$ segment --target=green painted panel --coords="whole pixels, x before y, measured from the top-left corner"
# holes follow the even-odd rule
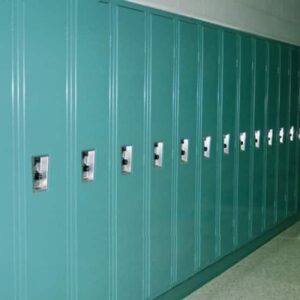
[[[13,175],[14,162],[13,151],[13,146],[12,109],[13,109],[11,88],[12,84],[11,80],[12,76],[12,68],[11,23],[12,8],[11,1],[6,0],[1,2],[0,17],[0,34],[2,41],[6,41],[0,46],[0,107],[0,134],[2,142],[0,149],[1,162],[2,166],[5,171],[5,176],[1,176],[0,225],[0,235],[3,241],[1,246],[0,255],[0,299],[14,299],[14,259],[13,255],[14,233],[14,226],[13,221],[16,214],[14,207],[13,187],[16,187],[15,177]]]
[[[266,210],[266,228],[269,228],[275,224],[276,220],[276,211],[277,185],[277,161],[278,145],[277,140],[278,126],[278,120],[279,90],[279,48],[278,43],[273,42],[269,42],[269,79],[268,77],[269,85],[268,112],[267,113],[267,132],[272,129],[273,131],[272,145],[267,145],[267,173]]]
[[[229,154],[225,154],[222,147],[221,149],[222,153],[221,178],[221,225],[220,223],[221,231],[221,255],[223,256],[232,250],[234,246],[234,230],[233,226],[234,214],[234,195],[235,191],[234,176],[234,171],[235,153],[238,149],[235,149],[235,142],[236,138],[235,133],[236,117],[235,119],[237,86],[237,39],[235,33],[224,31],[223,48],[223,82],[222,125],[222,135],[230,134]]]
[[[172,117],[173,91],[173,78],[174,66],[173,62],[174,40],[174,20],[170,18],[153,14],[151,17],[151,117],[151,152],[151,184],[150,188],[151,198],[151,208],[150,212],[151,218],[151,251],[151,296],[157,295],[166,290],[170,287],[171,279],[171,215],[172,193]],[[153,148],[155,142],[163,142],[163,166],[160,168],[154,166],[153,155]]]
[[[24,71],[26,78],[26,94],[25,98],[26,108],[26,121],[25,125],[26,149],[24,156],[25,171],[26,215],[27,232],[26,241],[27,249],[26,253],[28,290],[28,299],[35,300],[66,299],[66,277],[67,247],[66,200],[67,192],[66,163],[67,159],[66,138],[66,33],[64,29],[66,25],[66,7],[59,1],[40,2],[32,0],[26,1],[25,52],[26,67]],[[32,183],[32,156],[49,154],[49,189],[44,192],[33,192]]]
[[[77,220],[78,246],[78,299],[85,300],[108,299],[108,269],[109,255],[108,208],[108,145],[109,87],[109,61],[110,53],[109,40],[110,36],[109,27],[109,4],[80,0],[78,4],[78,16],[77,81],[77,135],[76,162],[77,168],[75,173],[77,184],[77,207],[78,211]],[[81,159],[82,151],[94,149],[96,154],[95,178],[93,182],[83,182],[81,170]]]
[[[253,180],[253,235],[256,236],[260,234],[262,230],[263,226],[263,209],[264,193],[263,189],[264,179],[264,163],[265,133],[264,123],[265,113],[266,83],[266,72],[265,74],[266,66],[266,42],[261,39],[256,39],[256,55],[255,78],[255,109],[254,114],[255,118],[254,123],[254,131],[260,131],[260,145],[258,149],[255,145],[254,148],[254,157]]]
[[[250,172],[249,174],[250,164],[250,146],[249,141],[251,124],[252,110],[252,62],[251,39],[247,36],[241,35],[241,53],[240,72],[241,76],[240,81],[240,125],[239,123],[240,133],[246,132],[246,144],[245,151],[239,151],[238,187],[238,244],[241,245],[248,241],[249,235],[249,197],[250,189],[249,180]]]
[[[195,242],[194,237],[195,230],[194,226],[195,222],[195,172],[196,138],[197,95],[197,75],[198,41],[198,32],[196,24],[183,21],[179,21],[179,79],[178,87],[179,91],[178,118],[178,130],[179,142],[183,139],[189,139],[189,157],[187,163],[179,161],[178,172],[178,184],[177,223],[177,279],[180,281],[187,278],[193,273],[194,269]]]
[[[203,33],[202,64],[203,68],[202,97],[202,140],[209,135],[212,139],[210,158],[208,159],[203,157],[203,150],[199,153],[202,157],[201,170],[201,214],[200,218],[201,238],[201,268],[203,268],[210,264],[215,260],[216,256],[215,245],[216,247],[216,238],[215,234],[216,230],[216,156],[217,130],[217,113],[218,97],[219,55],[219,35],[218,30],[212,27],[206,26],[203,29]]]
[[[117,180],[117,289],[119,299],[142,299],[143,273],[143,162],[144,94],[145,55],[145,34],[144,30],[145,16],[144,12],[129,8],[118,6],[117,11],[117,108],[116,114],[117,118],[117,153],[118,157]],[[132,145],[133,149],[133,162],[131,174],[122,174],[121,169],[121,147],[125,145]]]
[[[279,144],[279,154],[278,177],[278,220],[279,222],[283,220],[287,213],[287,156],[287,150],[289,123],[288,125],[289,113],[288,109],[289,97],[289,74],[288,76],[289,68],[289,51],[288,47],[284,45],[285,46],[281,46],[281,68],[280,91],[280,107],[279,128],[284,128],[284,142]]]
[[[297,118],[298,110],[297,112],[298,100],[299,87],[298,70],[299,60],[298,53],[298,49],[293,47],[292,50],[292,55],[291,60],[292,58],[291,73],[291,93],[290,112],[289,131],[293,126],[294,130],[294,136],[293,141],[289,140],[289,163],[288,186],[288,215],[291,215],[295,213],[297,209],[297,181],[296,183],[297,178],[296,174],[297,170],[296,168],[297,160],[297,137],[298,139],[297,132]]]

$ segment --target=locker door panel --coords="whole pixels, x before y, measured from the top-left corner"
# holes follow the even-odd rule
[[[66,138],[66,37],[65,29],[66,23],[66,8],[60,1],[41,2],[30,0],[26,1],[25,56],[26,66],[25,70],[26,82],[26,121],[25,125],[26,147],[25,157],[26,169],[26,186],[27,254],[28,299],[36,300],[41,299],[49,300],[58,299],[66,299],[66,282],[67,240],[66,233],[67,229],[66,218],[66,163],[67,159]],[[39,192],[34,192],[32,182],[32,157],[37,155],[49,155],[49,185],[47,191]]]
[[[255,115],[254,128],[255,132],[260,130],[260,145],[258,149],[254,144],[254,157],[253,180],[253,235],[256,236],[260,234],[262,230],[263,226],[263,201],[264,193],[263,189],[264,179],[264,146],[265,134],[264,121],[266,90],[266,52],[266,44],[264,40],[258,39],[256,41],[256,51],[255,90],[255,106],[254,117]]]
[[[291,60],[292,58],[291,67],[291,89],[290,93],[291,97],[290,108],[290,113],[289,130],[294,127],[294,134],[293,141],[289,140],[289,164],[288,187],[288,214],[289,216],[295,213],[297,208],[296,189],[296,169],[297,159],[296,155],[297,151],[297,115],[298,95],[299,91],[298,68],[299,63],[298,52],[297,54],[298,48],[292,48],[292,53]]]
[[[233,33],[224,31],[224,42],[223,49],[224,53],[223,66],[223,87],[222,136],[229,134],[230,135],[229,146],[229,154],[224,153],[223,147],[221,147],[222,154],[221,195],[221,254],[222,256],[229,252],[233,247],[233,224],[234,202],[234,173],[235,141],[235,120],[236,122],[235,113],[236,109],[237,73],[236,63],[237,57],[237,50],[236,35]]]
[[[77,221],[78,243],[78,299],[108,299],[108,264],[109,260],[108,219],[108,149],[109,83],[109,59],[110,55],[109,40],[109,8],[107,3],[100,3],[91,1],[79,0],[78,5],[78,17],[77,80],[77,153],[76,160],[78,168],[75,173],[78,189],[77,202],[78,212]],[[90,182],[83,181],[82,172],[82,152],[88,150],[95,150],[95,168],[94,180]]]
[[[117,153],[118,159],[117,180],[117,290],[119,297],[131,299],[142,299],[143,261],[143,172],[144,168],[143,163],[144,101],[145,47],[145,37],[144,28],[145,16],[143,12],[133,9],[120,6],[117,9],[117,109],[116,113],[117,119]],[[121,148],[124,146],[132,146],[132,171],[129,175],[121,172]]]
[[[268,119],[267,134],[271,129],[274,133],[269,137],[271,141],[271,145],[267,144],[267,173],[266,181],[267,179],[266,204],[266,228],[269,228],[275,224],[275,200],[277,196],[277,153],[277,146],[278,121],[279,90],[279,75],[278,71],[279,65],[279,48],[277,43],[271,42],[269,44],[269,59],[270,63],[269,68],[269,93],[268,106],[267,121]]]
[[[239,150],[239,159],[238,182],[238,243],[241,245],[248,241],[249,235],[249,201],[250,185],[249,181],[250,157],[250,143],[249,143],[252,113],[252,62],[251,39],[245,36],[241,36],[241,68],[240,75],[241,73],[240,84],[240,133],[246,133],[245,151]]]
[[[218,30],[208,26],[203,28],[203,56],[202,60],[203,68],[202,103],[202,135],[203,139],[209,135],[211,138],[211,142],[210,159],[203,157],[203,151],[199,152],[202,157],[201,184],[201,265],[201,269],[213,262],[216,256],[215,251],[215,234],[216,226],[215,222],[216,212],[216,154],[217,132],[217,114],[218,92],[218,72],[219,50]]]
[[[278,181],[278,222],[282,221],[287,214],[287,159],[288,127],[288,119],[289,113],[288,109],[289,87],[289,74],[288,76],[289,68],[289,50],[287,46],[281,46],[281,67],[280,90],[280,106],[279,127],[284,129],[283,143],[279,143],[279,158]]]
[[[151,71],[151,142],[150,146],[151,156],[151,185],[150,189],[151,199],[151,243],[151,295],[157,295],[169,288],[171,280],[171,226],[172,160],[172,112],[173,90],[173,66],[174,32],[174,20],[163,16],[153,15],[151,17]],[[158,167],[154,165],[153,154],[154,144],[158,142],[163,142],[162,167]]]
[[[1,2],[0,19],[0,35],[4,44],[0,47],[0,100],[1,104],[0,115],[0,134],[2,142],[0,148],[1,165],[4,171],[1,177],[0,226],[0,235],[3,241],[0,252],[0,279],[1,283],[0,288],[0,299],[14,299],[14,268],[13,263],[14,259],[13,254],[14,233],[13,214],[13,208],[14,202],[12,186],[16,187],[16,181],[12,178],[16,178],[17,174],[13,174],[14,167],[13,152],[12,146],[13,142],[12,115],[13,106],[12,105],[12,95],[11,91],[12,81],[12,77],[11,68],[12,64],[11,33],[11,22],[12,6],[9,0]],[[17,117],[16,113],[13,118]]]
[[[195,196],[195,161],[196,139],[197,81],[197,63],[198,43],[197,28],[196,24],[179,21],[179,87],[178,128],[179,144],[181,139],[189,139],[189,157],[187,163],[179,161],[178,174],[178,199],[177,208],[178,218],[177,222],[178,246],[178,280],[183,280],[192,274],[194,270],[194,240]]]

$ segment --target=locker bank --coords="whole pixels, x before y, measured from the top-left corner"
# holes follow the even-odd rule
[[[22,300],[181,299],[300,219],[299,171],[300,48],[292,44],[224,27],[181,15],[123,1],[73,0],[0,0],[0,97],[1,173],[0,232],[2,241],[0,251],[0,300]]]

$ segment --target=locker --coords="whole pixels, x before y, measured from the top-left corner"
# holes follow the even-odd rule
[[[151,169],[150,180],[151,184],[150,189],[150,230],[151,234],[150,243],[151,247],[150,251],[151,255],[151,277],[150,281],[151,291],[151,296],[155,296],[169,288],[171,283],[171,258],[173,254],[172,249],[171,227],[173,219],[172,209],[174,201],[172,197],[172,176],[173,168],[172,151],[178,147],[172,143],[173,127],[173,108],[174,66],[173,53],[175,44],[174,39],[174,19],[164,15],[150,14],[150,21],[151,73],[151,96],[150,100],[151,110],[151,138],[149,146],[150,158],[149,164]],[[154,165],[154,144],[158,142],[163,142],[162,164],[160,168]]]
[[[235,115],[236,107],[237,83],[237,38],[235,33],[224,31],[223,34],[223,75],[221,80],[223,85],[222,110],[222,125],[221,136],[219,136],[219,140],[225,141],[220,150],[222,154],[221,157],[221,225],[221,254],[222,256],[231,251],[234,246],[234,236],[235,232],[233,223],[235,219],[235,203],[234,199],[236,186],[235,181],[235,173],[236,143],[236,118],[232,116]],[[226,141],[224,138],[228,134],[229,142],[227,147],[225,150]]]
[[[109,20],[109,5],[105,3],[99,3],[91,1],[78,1],[78,30],[77,37],[78,41],[77,52],[77,111],[76,122],[77,132],[76,155],[76,171],[74,175],[77,187],[77,208],[78,274],[77,282],[78,286],[78,299],[108,299],[109,245],[109,225],[108,214],[109,210],[108,201],[109,197],[108,192],[109,148],[108,130],[109,118],[109,72],[110,50],[109,41],[110,37]],[[83,180],[81,163],[83,151],[91,150],[95,152],[94,171],[94,176],[90,182]]]
[[[14,221],[13,216],[17,216],[14,210],[16,210],[19,202],[18,197],[19,178],[14,177],[18,172],[18,164],[16,148],[16,135],[18,131],[17,109],[19,100],[11,91],[11,83],[12,71],[15,72],[16,69],[12,70],[12,62],[16,60],[15,51],[15,46],[12,50],[12,39],[15,43],[15,36],[10,36],[12,7],[9,0],[1,2],[0,19],[0,35],[2,39],[6,41],[6,47],[0,46],[0,100],[1,104],[0,115],[0,134],[2,141],[0,149],[1,161],[3,169],[6,175],[1,177],[1,185],[0,224],[0,234],[3,240],[0,252],[0,278],[1,282],[0,289],[0,299],[13,299],[15,294],[14,287],[14,280],[16,280],[14,273],[14,264],[15,256],[13,251],[19,230],[12,229],[17,225],[16,222],[19,218]],[[17,262],[16,269],[19,275],[19,262]]]
[[[280,103],[279,100],[279,89],[280,79],[278,70],[279,66],[279,47],[278,43],[273,42],[269,42],[269,70],[268,83],[269,95],[268,100],[267,123],[267,132],[272,131],[272,135],[269,137],[267,147],[267,171],[266,184],[267,188],[266,193],[266,228],[269,228],[275,224],[276,220],[276,213],[277,185],[278,155],[278,136],[277,134],[279,130],[278,122],[279,110],[278,108]]]
[[[216,238],[215,234],[216,230],[216,186],[217,166],[216,162],[217,124],[218,89],[219,55],[219,34],[217,29],[208,25],[204,25],[202,32],[202,101],[201,105],[202,111],[201,119],[202,125],[202,142],[207,137],[211,137],[211,142],[210,157],[207,158],[200,152],[202,158],[201,165],[201,214],[200,218],[201,238],[201,269],[212,263],[216,257]]]
[[[293,132],[289,132],[288,142],[289,144],[289,153],[288,188],[288,214],[289,216],[293,214],[297,211],[297,207],[296,180],[297,150],[297,112],[299,87],[298,70],[299,60],[297,50],[296,48],[291,48],[291,72],[290,95],[290,109],[289,131],[295,131]]]
[[[183,20],[179,20],[177,25],[178,27],[178,68],[179,72],[178,83],[178,126],[178,143],[177,148],[180,152],[180,144],[182,140],[188,140],[188,149],[185,149],[185,154],[189,153],[186,162],[178,159],[177,200],[177,280],[181,281],[189,277],[194,271],[195,239],[195,230],[194,226],[195,222],[195,167],[196,135],[197,97],[197,81],[198,35],[197,24]]]
[[[263,229],[264,223],[264,200],[265,195],[264,191],[265,175],[265,162],[264,158],[266,129],[265,128],[265,101],[267,101],[266,92],[266,85],[267,51],[265,40],[260,39],[255,39],[255,73],[254,116],[254,131],[252,134],[255,140],[253,147],[253,186],[252,184],[253,192],[252,196],[253,206],[253,235],[256,236],[260,234]],[[259,134],[255,135],[255,132]]]
[[[288,146],[287,147],[288,142],[289,121],[288,123],[289,115],[289,72],[290,66],[289,59],[290,51],[287,45],[282,45],[281,48],[281,61],[280,94],[280,107],[279,128],[283,130],[283,140],[281,144],[279,141],[279,154],[278,177],[278,222],[282,221],[286,217],[287,213],[287,173],[288,167],[287,169],[288,160],[287,162]]]
[[[116,169],[117,195],[116,224],[117,226],[115,234],[117,241],[116,257],[114,258],[117,262],[116,287],[117,295],[122,295],[123,298],[134,299],[139,299],[143,298],[142,281],[143,283],[143,180],[144,172],[143,157],[144,147],[143,143],[144,121],[144,89],[145,67],[145,33],[144,29],[145,17],[145,13],[141,10],[129,7],[121,6],[117,6],[116,9],[116,48],[117,55],[116,59],[117,93],[116,97],[117,105],[117,111],[115,112],[117,119],[117,143],[116,152],[118,165]],[[121,148],[127,145],[132,145],[132,171],[129,175],[121,172]]]
[[[250,224],[250,172],[251,168],[250,161],[250,144],[251,122],[253,118],[252,101],[252,89],[253,85],[252,78],[252,67],[253,55],[251,45],[251,38],[245,35],[241,35],[240,40],[240,71],[239,69],[240,77],[240,82],[239,105],[240,109],[239,116],[239,133],[245,133],[245,150],[243,151],[239,149],[238,183],[238,244],[242,245],[248,241],[249,235],[251,229]]]

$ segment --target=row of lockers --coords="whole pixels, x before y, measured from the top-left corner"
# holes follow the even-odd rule
[[[158,296],[299,212],[299,129],[300,51],[298,47],[117,0],[108,1],[84,0],[49,1],[16,0],[2,1],[0,13],[0,35],[4,46],[0,46],[0,135],[3,141],[0,149],[3,171],[1,176],[0,235],[5,241],[0,251],[0,299],[67,300],[130,299],[151,299]]]

